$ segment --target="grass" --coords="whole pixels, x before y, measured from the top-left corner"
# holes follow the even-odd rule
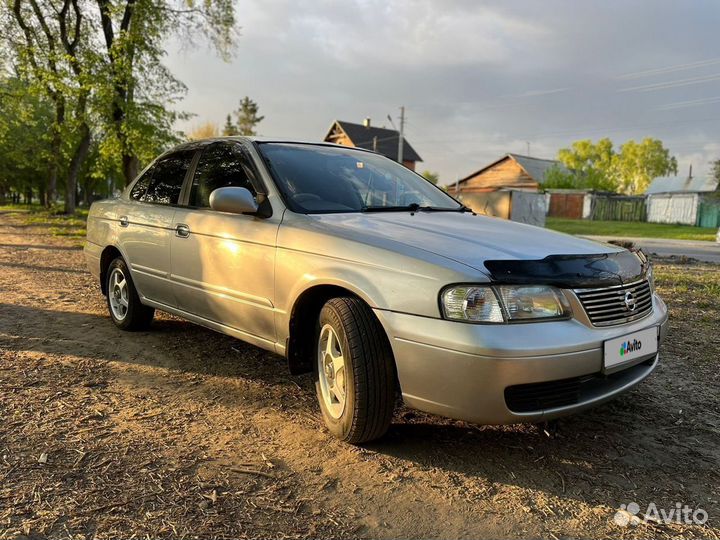
[[[659,262],[655,266],[655,278],[660,294],[668,304],[683,313],[675,313],[671,314],[687,320],[689,325],[709,326],[714,335],[717,329],[718,311],[720,307],[720,266],[704,264],[672,264]]]
[[[62,214],[62,207],[53,207],[49,209],[38,205],[0,205],[0,211],[10,212],[14,212],[21,222],[27,225],[34,226],[40,226],[48,229],[53,236],[64,237],[76,241],[81,244],[84,240],[86,235],[86,225],[88,209],[78,209],[73,215]]]
[[[548,217],[546,221],[547,228],[566,233],[580,235],[590,235],[628,237],[660,238],[688,240],[710,241],[714,242],[718,231],[714,228],[704,228],[685,225],[679,225],[639,222],[578,220]]]

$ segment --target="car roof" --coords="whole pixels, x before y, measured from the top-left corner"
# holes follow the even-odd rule
[[[226,142],[230,141],[241,142],[275,143],[296,144],[324,147],[348,148],[364,152],[373,153],[378,153],[371,150],[358,147],[353,147],[320,141],[308,141],[286,138],[251,136],[224,136],[201,139],[182,143],[165,152],[165,154],[177,151],[195,149],[217,142]]]

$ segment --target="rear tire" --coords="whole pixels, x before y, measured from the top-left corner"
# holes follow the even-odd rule
[[[106,276],[107,303],[111,318],[116,326],[123,330],[130,331],[135,331],[147,329],[152,321],[154,314],[154,309],[142,304],[125,261],[121,257],[117,257],[109,265]]]
[[[321,310],[316,328],[316,342],[314,368],[317,394],[323,418],[330,432],[339,439],[354,444],[366,442],[383,436],[389,427],[395,403],[396,382],[394,361],[391,350],[383,329],[368,306],[359,299],[351,297],[338,297],[328,301]]]

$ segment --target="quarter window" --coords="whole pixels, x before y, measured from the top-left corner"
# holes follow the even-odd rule
[[[136,181],[132,188],[130,193],[130,197],[135,200],[140,200],[146,192],[149,185],[152,179],[152,174],[155,167],[156,166],[152,166]]]
[[[170,155],[162,159],[153,167],[152,180],[145,194],[141,199],[142,201],[160,204],[173,205],[178,203],[184,179],[193,157],[195,151],[182,151]]]
[[[214,143],[204,150],[197,165],[189,197],[189,206],[200,208],[209,207],[209,198],[212,191],[221,187],[242,187],[248,189],[255,197],[257,194],[252,182],[257,178],[248,156],[241,146],[236,144]]]

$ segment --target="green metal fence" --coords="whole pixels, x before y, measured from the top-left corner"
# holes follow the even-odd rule
[[[697,217],[697,221],[696,225],[700,227],[706,227],[715,228],[720,227],[720,205],[705,202],[701,202],[698,207]]]
[[[646,198],[643,196],[595,196],[592,209],[591,216],[591,220],[612,221],[646,221],[647,217],[646,210]]]

